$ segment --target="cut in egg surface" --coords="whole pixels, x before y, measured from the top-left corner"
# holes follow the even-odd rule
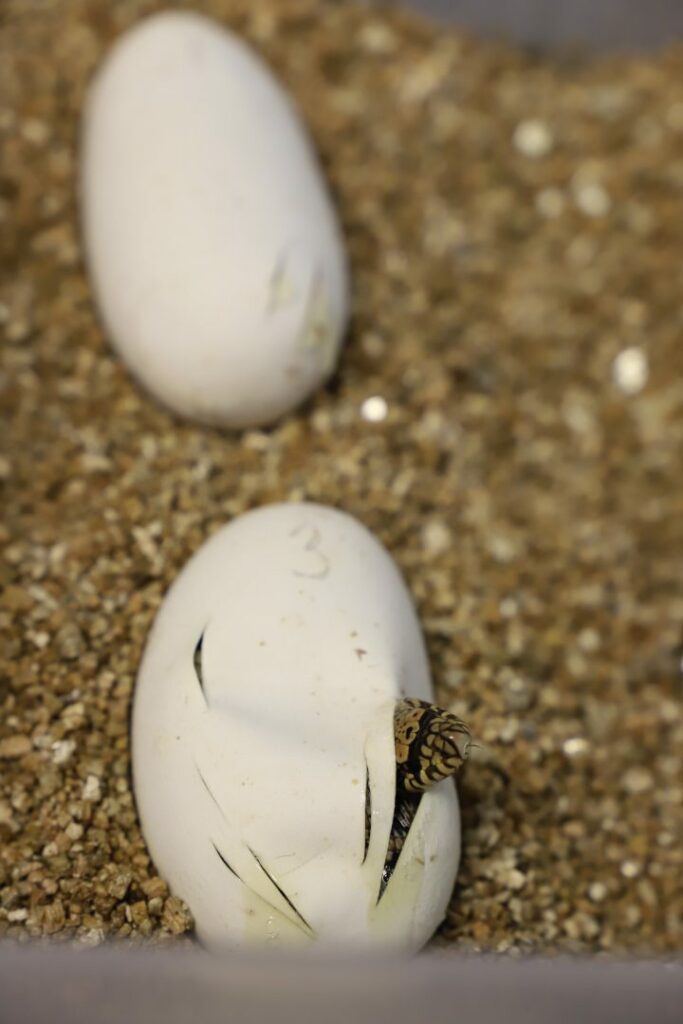
[[[452,779],[442,780],[423,794],[389,878],[386,872],[397,793],[393,718],[396,702],[406,695],[430,702],[432,694],[424,642],[408,591],[390,555],[364,527],[345,513],[312,504],[286,504],[261,508],[234,520],[207,541],[180,574],[164,600],[148,640],[137,683],[133,719],[133,780],[143,831],[157,868],[192,911],[200,939],[212,947],[238,947],[253,944],[421,947],[444,917],[457,871],[460,841],[458,801]]]

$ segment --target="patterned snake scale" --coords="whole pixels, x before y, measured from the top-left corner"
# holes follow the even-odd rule
[[[380,896],[393,871],[413,820],[423,792],[443,779],[456,775],[462,768],[467,759],[471,742],[470,732],[465,723],[451,713],[428,702],[408,697],[397,702],[394,714],[394,724],[396,763],[396,802],[386,863],[384,869]],[[366,831],[370,827],[367,820]]]

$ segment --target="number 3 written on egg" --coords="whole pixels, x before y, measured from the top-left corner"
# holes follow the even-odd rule
[[[307,524],[303,523],[290,532],[290,538],[304,538],[304,544],[300,550],[306,555],[306,566],[293,570],[296,576],[304,578],[322,580],[328,575],[330,568],[329,558],[320,550],[320,544],[322,537],[320,530]]]

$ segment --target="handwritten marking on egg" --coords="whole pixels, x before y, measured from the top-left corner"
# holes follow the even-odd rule
[[[287,95],[268,69],[244,43],[203,15],[168,11],[150,18],[124,35],[104,62],[91,87],[84,117],[81,178],[82,210],[86,257],[99,309],[112,344],[140,382],[170,408],[187,417],[231,428],[272,422],[306,398],[333,371],[347,320],[348,288],[345,254],[336,218],[313,148]]]
[[[292,945],[378,945],[417,950],[444,917],[458,867],[460,834],[457,794],[451,778],[436,782],[418,796],[397,840],[394,820],[399,799],[394,714],[401,707],[402,770],[416,779],[423,768],[409,757],[413,721],[425,724],[420,709],[433,698],[424,642],[408,591],[390,555],[364,527],[345,513],[317,505],[286,504],[266,507],[241,516],[215,534],[188,563],[166,596],[149,637],[136,686],[133,717],[133,768],[135,793],[144,834],[156,867],[192,909],[201,941],[216,948],[268,943]]]

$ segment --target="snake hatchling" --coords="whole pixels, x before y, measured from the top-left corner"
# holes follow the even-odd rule
[[[457,774],[467,760],[471,743],[470,731],[464,722],[448,711],[428,702],[412,698],[397,701],[394,716],[394,727],[396,762],[396,800],[387,859],[383,870],[381,893],[393,871],[416,812],[421,796],[425,790],[442,780]],[[370,802],[366,798],[366,846],[369,840],[370,826]]]

